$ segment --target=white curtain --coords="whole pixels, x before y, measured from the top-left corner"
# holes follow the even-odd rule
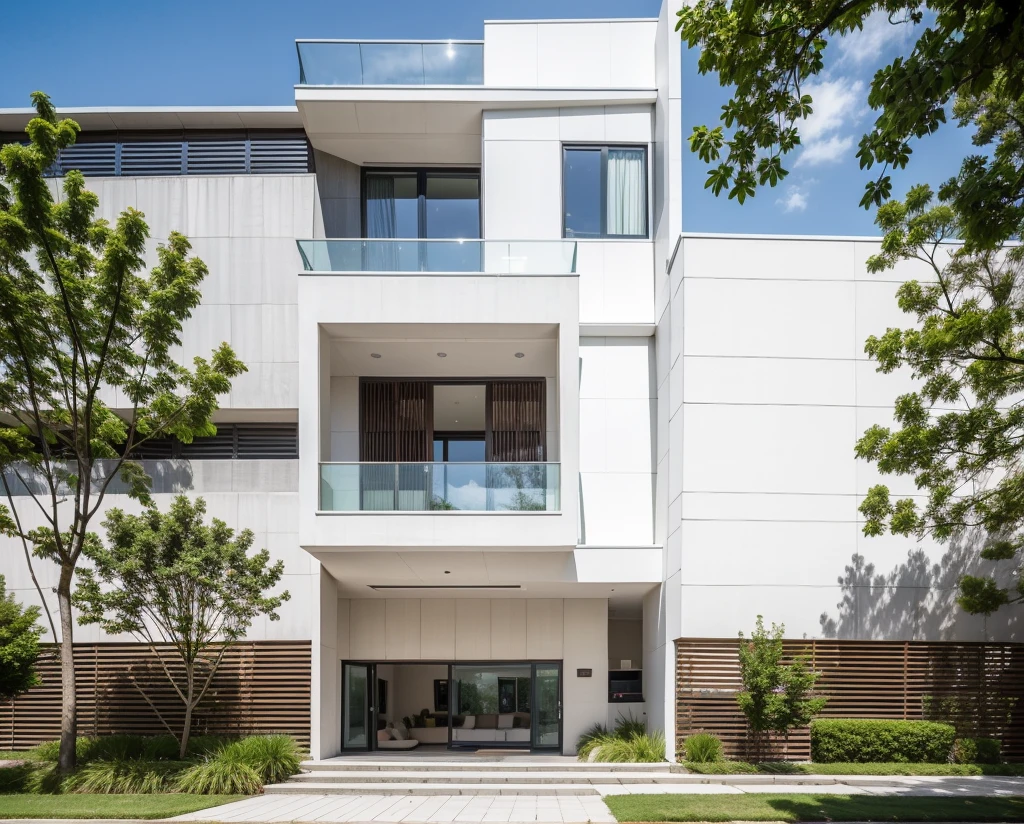
[[[608,154],[607,179],[607,231],[609,235],[642,235],[646,233],[645,221],[646,201],[646,174],[643,149],[609,149]]]
[[[395,196],[395,178],[389,175],[371,174],[366,177],[366,218],[367,238],[391,239],[397,237],[397,218]],[[390,242],[375,242],[369,239],[365,244],[364,267],[370,271],[396,271],[398,263],[396,245]]]

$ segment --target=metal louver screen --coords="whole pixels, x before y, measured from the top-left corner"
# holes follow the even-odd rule
[[[181,443],[179,455],[184,458],[203,459],[232,459],[235,454],[235,434],[232,426],[219,425],[215,435],[207,437],[196,438],[190,443]]]
[[[243,174],[247,172],[246,140],[203,140],[201,141],[188,141],[187,146],[187,174]]]
[[[168,459],[174,457],[176,441],[170,437],[163,437],[159,438],[153,438],[135,446],[128,457],[138,460],[153,460]]]
[[[79,170],[86,176],[161,176],[239,174],[304,174],[313,171],[312,153],[305,135],[247,137],[244,132],[237,137],[201,137],[173,140],[152,140],[125,138],[79,143],[60,151],[57,162],[46,172],[51,176],[60,176],[71,170]]]
[[[490,441],[488,445],[488,460],[498,462],[532,462],[544,460],[545,428],[545,382],[541,380],[524,381],[496,381],[488,385],[488,405]]]
[[[366,380],[361,385],[361,417],[360,460],[367,462],[430,462],[432,455],[433,421],[433,387],[429,382],[413,380]]]
[[[121,144],[120,175],[125,176],[157,176],[178,175],[182,174],[182,156],[183,144],[179,142],[139,142]]]
[[[252,174],[295,174],[304,173],[310,170],[309,146],[306,140],[302,138],[282,139],[255,140],[251,142],[250,153],[250,170]]]
[[[70,146],[60,151],[58,160],[53,169],[53,174],[62,175],[71,170],[80,170],[84,176],[114,176],[116,172],[116,161],[117,145],[113,143],[84,143]]]
[[[236,457],[240,459],[292,459],[298,457],[298,439],[297,424],[245,424],[236,426],[237,441]]]

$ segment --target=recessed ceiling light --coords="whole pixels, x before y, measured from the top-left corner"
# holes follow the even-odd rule
[[[516,352],[515,355],[516,358],[521,359],[525,357],[525,354],[521,352]]]
[[[371,357],[375,359],[379,359],[383,356],[382,355],[378,353],[371,353]]]
[[[437,355],[439,358],[443,358],[447,357],[447,353],[443,352],[438,352]]]

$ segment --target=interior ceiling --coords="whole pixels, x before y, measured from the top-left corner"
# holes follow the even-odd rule
[[[346,598],[607,598],[611,616],[615,618],[641,617],[643,596],[655,586],[648,583],[579,583],[572,552],[493,551],[462,550],[458,551],[397,551],[339,552],[326,550],[312,552],[337,582],[338,597]],[[487,589],[491,586],[520,585],[518,589]],[[426,586],[438,589],[400,589]],[[373,585],[399,589],[372,589]],[[453,589],[445,587],[472,587],[468,589]]]
[[[336,376],[467,378],[502,377],[554,377],[556,372],[556,346],[553,340],[477,341],[432,340],[428,341],[339,341],[331,348],[331,375]]]
[[[485,397],[486,387],[482,384],[438,384],[433,391],[434,401],[433,428],[435,432],[456,431],[483,431],[486,427],[486,406]]]

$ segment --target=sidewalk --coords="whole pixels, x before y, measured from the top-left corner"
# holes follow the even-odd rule
[[[596,795],[426,795],[404,794],[387,795],[301,794],[262,796],[169,819],[175,821],[274,822],[415,822],[419,824],[447,824],[451,822],[492,822],[558,824],[612,824],[615,820],[601,796],[613,794],[669,793],[684,794],[802,793],[849,795],[896,795],[946,797],[1024,795],[1024,778],[982,777],[797,776],[694,776],[694,783],[678,784],[594,785]]]

